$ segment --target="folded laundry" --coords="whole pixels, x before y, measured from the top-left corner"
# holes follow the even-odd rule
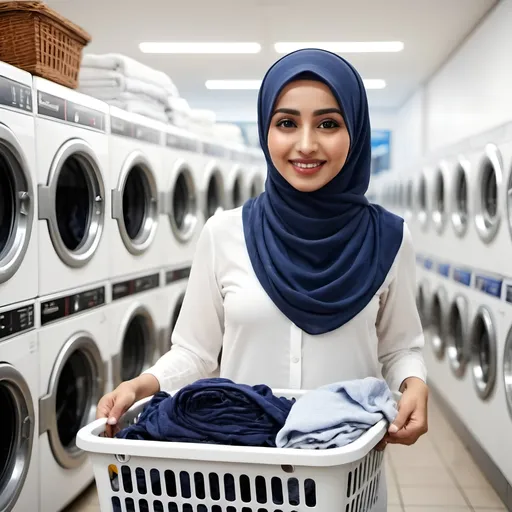
[[[124,429],[116,435],[121,438],[131,439],[205,443],[247,446],[262,446],[275,447],[275,438],[277,433],[283,426],[294,402],[283,397],[274,396],[271,389],[264,385],[251,386],[243,384],[236,384],[228,379],[214,378],[200,380],[179,390],[173,397],[162,391],[153,397],[140,416],[137,423]]]
[[[148,101],[136,99],[122,99],[118,100],[108,100],[105,102],[112,106],[137,114],[160,121],[164,123],[169,123],[168,112],[164,105]]]
[[[344,446],[354,441],[370,428],[384,418],[389,422],[393,422],[397,414],[396,401],[385,380],[369,377],[367,378],[331,384],[309,392],[294,404],[284,426],[278,434],[276,440],[277,447],[282,448],[323,449]]]

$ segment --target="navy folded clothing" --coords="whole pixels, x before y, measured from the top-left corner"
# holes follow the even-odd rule
[[[217,378],[200,380],[180,390],[173,396],[161,391],[153,397],[140,416],[137,423],[120,431],[116,437],[127,439],[220,444],[228,445],[274,447],[277,433],[284,425],[294,401],[274,396],[271,389],[265,385],[252,386],[235,383],[228,379]]]

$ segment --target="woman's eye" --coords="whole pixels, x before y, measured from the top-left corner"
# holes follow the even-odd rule
[[[325,120],[327,121],[323,121],[320,125],[321,128],[326,129],[331,129],[338,128],[339,126],[339,125],[336,121],[332,120]]]
[[[293,121],[286,119],[279,121],[277,124],[278,127],[289,128],[291,128],[295,126],[293,122]]]

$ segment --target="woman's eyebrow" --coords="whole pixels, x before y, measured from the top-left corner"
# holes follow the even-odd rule
[[[313,112],[313,116],[318,116],[332,113],[336,113],[342,116],[342,112],[337,108],[328,108],[324,109],[320,109]],[[288,114],[289,115],[300,116],[300,111],[294,109],[284,108],[279,108],[274,111],[273,115],[280,113]]]

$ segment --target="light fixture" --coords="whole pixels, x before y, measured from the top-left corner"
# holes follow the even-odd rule
[[[207,80],[205,83],[206,88],[212,90],[259,90],[262,80]],[[386,87],[386,82],[381,79],[363,79],[364,84],[366,89],[382,89]]]
[[[386,52],[398,52],[404,50],[404,43],[399,41],[394,41],[374,42],[370,41],[368,42],[279,42],[274,45],[276,52],[283,54],[290,53],[297,50],[307,48],[315,48],[322,49],[336,53],[363,53]]]
[[[261,52],[261,44],[252,42],[231,42],[227,43],[217,42],[143,42],[139,44],[139,48],[143,53],[164,54],[255,54]]]

